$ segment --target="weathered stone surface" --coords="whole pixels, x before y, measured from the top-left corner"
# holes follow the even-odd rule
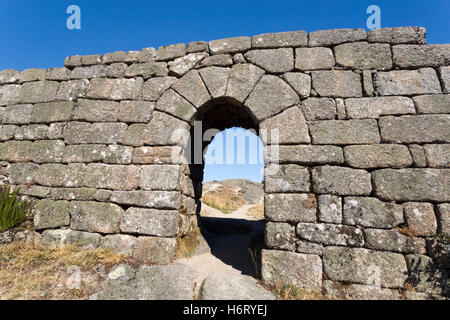
[[[320,96],[325,97],[362,97],[362,92],[361,79],[360,75],[352,71],[340,70],[335,70],[331,71],[312,71],[312,87]]]
[[[125,77],[134,77],[141,76],[145,79],[148,79],[152,77],[162,77],[168,75],[169,71],[165,62],[148,62],[146,63],[139,63],[133,64],[128,67],[125,72]]]
[[[107,53],[105,54],[102,59],[102,63],[104,64],[108,64],[112,63],[121,62],[125,61],[125,60],[127,53],[124,51],[115,51],[117,52]]]
[[[66,165],[58,164],[44,164],[39,166],[39,167],[35,173],[35,182],[41,185],[53,187],[81,187],[83,182],[84,172],[86,170],[86,166],[83,164],[70,164]]]
[[[190,102],[197,108],[201,107],[204,103],[208,102],[211,98],[197,70],[192,70],[183,76],[183,77],[173,84],[171,88],[173,89]]]
[[[44,140],[40,141],[35,141],[31,148],[31,157],[35,163],[49,163],[62,162],[63,154],[65,146],[64,142],[60,140]]]
[[[426,244],[424,239],[420,238],[406,236],[397,231],[393,230],[364,229],[364,231],[366,242],[365,246],[370,249],[381,250],[403,253],[411,253],[426,254]]]
[[[56,100],[56,94],[60,83],[53,81],[38,81],[36,82],[28,82],[23,84],[20,91],[20,101],[23,103],[32,103],[47,102]]]
[[[183,149],[177,146],[171,147],[147,147],[135,148],[133,151],[133,158],[132,162],[139,164],[181,164],[183,159]]]
[[[178,209],[180,206],[180,195],[178,192],[158,191],[113,191],[108,200],[115,203],[143,207],[162,209]]]
[[[395,65],[401,68],[438,67],[444,65],[448,65],[450,62],[450,44],[417,45],[411,45],[408,44],[404,45],[397,45],[392,47],[393,59]]]
[[[271,33],[267,33],[256,35],[252,37],[252,48],[266,48],[289,47],[303,47],[307,45],[308,37],[306,31],[289,31],[287,32]]]
[[[74,103],[70,101],[62,101],[58,102],[40,103],[33,106],[30,118],[30,122],[35,123],[49,123],[61,121],[68,121],[72,119],[72,114],[74,107]]]
[[[93,188],[52,188],[48,190],[50,191],[48,196],[52,199],[59,200],[93,200],[95,199],[95,195],[97,190]]]
[[[450,115],[423,115],[394,117],[382,117],[379,122],[380,130],[382,139],[384,142],[407,143],[421,143],[444,142],[450,142]]]
[[[299,96],[303,98],[310,96],[311,88],[311,77],[308,75],[301,73],[294,72],[284,73],[283,77],[287,82],[288,84],[292,86]]]
[[[178,79],[174,77],[156,77],[158,78],[153,78],[146,81],[143,86],[143,91],[142,96],[143,100],[156,101],[157,101],[162,94],[164,92],[171,87],[174,82]]]
[[[408,145],[414,164],[415,167],[426,167],[427,165],[426,157],[425,154],[423,146],[422,146],[415,144],[413,145]]]
[[[370,44],[366,42],[357,42],[355,43],[349,43],[340,45],[335,47],[334,51],[336,59],[336,63],[347,68],[358,69],[366,69],[387,70],[392,68],[392,60],[390,46],[387,44]]]
[[[0,157],[3,161],[14,162],[27,162],[31,160],[31,149],[32,143],[28,141],[8,141],[0,144]]]
[[[412,70],[399,70],[387,72],[377,72],[375,76],[375,86],[378,93],[383,96],[394,95],[408,95],[431,94],[442,93],[438,78],[434,69],[428,68],[422,68],[424,69]]]
[[[379,118],[380,116],[389,115],[414,114],[416,113],[413,101],[407,97],[376,97],[372,98],[354,98],[346,99],[345,103],[348,117],[353,119],[374,118]]]
[[[281,165],[275,174],[266,175],[264,180],[265,182],[264,184],[265,192],[273,193],[280,192],[308,192],[310,189],[310,176],[309,172],[306,167],[301,166],[293,164],[287,165]]]
[[[322,256],[323,250],[323,246],[320,244],[313,243],[306,241],[300,240],[296,242],[297,246],[296,251],[300,253],[311,254],[315,255]]]
[[[70,77],[72,79],[88,79],[95,78],[104,77],[107,75],[107,71],[108,67],[103,65],[93,65],[95,66],[83,67],[76,67],[76,68],[72,70]]]
[[[120,231],[119,226],[120,222],[123,218],[124,212],[120,207],[114,204],[106,203],[101,203],[89,201],[72,201],[69,205],[69,210],[71,217],[71,229],[75,230],[91,232],[98,232],[106,234],[117,233]]]
[[[11,163],[5,172],[9,175],[9,180],[11,184],[17,185],[22,184],[28,184],[34,180],[37,171],[39,167],[38,165],[31,163]]]
[[[443,203],[445,204],[440,204],[436,206],[436,212],[438,223],[438,229],[439,233],[444,235],[448,237],[450,236],[450,204],[448,203]]]
[[[260,80],[264,74],[263,70],[251,64],[239,64],[233,66],[230,73],[226,94],[228,96],[242,102],[246,99],[255,86]]]
[[[89,84],[89,80],[85,79],[81,79],[83,80],[77,80],[65,81],[61,82],[58,90],[56,95],[56,99],[59,100],[66,100],[71,101],[83,96],[85,93],[87,89]]]
[[[439,73],[442,85],[443,93],[450,93],[450,66],[444,66],[439,68]]]
[[[62,81],[69,80],[71,73],[71,71],[67,68],[63,67],[61,68],[52,68],[48,69],[45,79],[47,80],[51,80]]]
[[[10,140],[15,137],[16,130],[17,132],[19,128],[22,128],[15,125],[0,125],[0,141],[5,141]],[[18,140],[24,140],[24,138],[20,139],[19,137],[15,138]]]
[[[276,249],[280,249],[292,251],[295,251],[296,247],[295,227],[287,223],[281,223],[267,222],[265,229],[265,243],[269,248]]]
[[[296,227],[296,234],[302,239],[316,243],[327,245],[355,246],[362,246],[364,243],[364,237],[361,229],[354,227],[341,225],[314,223],[298,223]]]
[[[185,44],[177,44],[159,47],[156,53],[156,61],[165,61],[170,60],[181,57],[185,55],[187,49]]]
[[[140,181],[139,185],[141,189],[148,190],[167,190],[167,191],[179,189],[180,166],[176,165],[148,165],[141,167],[141,172]]]
[[[367,36],[365,29],[332,29],[330,30],[323,30],[311,32],[309,35],[309,40],[308,45],[312,47],[321,46],[331,46],[347,42],[353,42],[358,41],[365,40]]]
[[[145,62],[150,62],[155,61],[156,55],[156,49],[152,47],[147,47],[149,48],[144,48],[140,51],[138,52],[137,56],[137,62],[144,63]],[[128,54],[126,58],[126,60],[130,60],[130,55]],[[130,61],[132,62],[136,62],[136,61]]]
[[[64,131],[64,139],[67,144],[111,144],[120,143],[127,129],[127,125],[123,123],[95,123],[91,124],[86,122],[69,122]]]
[[[434,95],[425,95],[413,97],[414,102],[417,107],[418,114],[435,114],[450,113],[450,95],[442,95],[436,94]]]
[[[423,255],[415,254],[411,254],[405,256],[409,271],[410,271],[410,277],[409,282],[416,292],[421,292],[434,295],[448,295],[448,276],[443,271],[439,270],[430,257]]]
[[[319,221],[324,222],[330,223],[341,224],[342,222],[342,201],[341,197],[330,195],[319,195],[318,198],[318,205],[319,213],[318,215]]]
[[[277,282],[288,284],[315,291],[320,291],[322,283],[322,262],[319,256],[299,253],[273,250],[262,250],[262,265],[261,270],[262,276],[262,280],[270,283]],[[307,274],[302,270],[308,270]]]
[[[394,288],[402,288],[408,276],[408,272],[405,260],[403,255],[397,253],[381,252],[359,248],[347,248],[330,246],[323,249],[323,263],[324,271],[328,279],[335,281],[348,281],[361,284],[372,284],[374,272],[377,272],[380,276],[379,283],[381,287]]]
[[[225,96],[226,91],[230,72],[230,68],[215,67],[214,66],[201,69],[199,71],[201,77],[213,99],[219,98],[220,97]]]
[[[352,144],[374,144],[380,142],[380,137],[378,129],[377,121],[372,119],[365,120],[349,120],[345,121],[341,120],[328,120],[313,122],[309,124],[312,140],[314,144],[335,144],[339,145]]]
[[[156,104],[155,107],[156,110],[163,111],[183,120],[189,121],[193,116],[196,112],[196,108],[188,101],[175,91],[170,89],[163,94]]]
[[[92,163],[87,165],[83,183],[87,187],[100,188],[116,190],[131,190],[137,188],[139,182],[140,168],[132,165],[124,166],[126,165],[111,165]]]
[[[188,43],[187,48],[187,53],[202,52],[204,51],[207,52],[209,48],[208,47],[208,43],[204,41],[192,41]]]
[[[296,58],[295,61],[295,70],[310,70],[331,69],[335,65],[335,61],[332,50],[328,48],[316,47],[318,48],[295,48],[295,54]]]
[[[200,52],[202,53],[191,53],[185,56],[178,58],[173,61],[168,63],[169,68],[169,72],[173,75],[177,76],[181,76],[183,75],[194,67],[197,63],[203,59],[208,56],[208,54],[204,52]]]
[[[75,107],[73,114],[73,120],[83,120],[91,122],[113,122],[117,121],[118,115],[118,111],[119,103],[111,101],[79,99]]]
[[[413,162],[408,147],[403,145],[389,144],[381,144],[379,145],[353,145],[344,147],[344,154],[346,163],[355,168],[363,168],[367,169],[372,168],[382,168],[389,167],[398,168],[410,166]]]
[[[175,254],[176,241],[175,238],[168,238],[154,237],[142,236],[138,238],[135,249],[133,253],[133,257],[139,261],[146,263],[166,264],[172,262],[174,258]]]
[[[213,274],[206,278],[203,284],[201,294],[202,300],[275,300],[276,298],[273,294],[267,291],[260,286],[255,279],[249,276],[226,274]]]
[[[270,147],[265,147],[265,161],[266,163],[279,161],[279,163],[292,163],[308,165],[315,164],[341,164],[344,160],[342,148],[334,146],[323,146],[301,145],[296,146],[279,146],[279,152],[272,151]]]
[[[126,69],[127,71],[128,65],[125,63],[114,63],[108,66],[107,65],[106,73],[107,77],[112,78],[121,78],[125,77]]]
[[[102,62],[102,55],[100,54],[97,54],[93,55],[88,55],[82,56],[81,61],[84,66],[94,65],[101,64]]]
[[[196,65],[200,68],[213,66],[224,67],[232,66],[233,64],[233,60],[230,54],[217,54],[219,55],[215,55],[207,57],[206,57],[201,61]]]
[[[135,237],[127,235],[118,234],[116,235],[108,235],[102,238],[99,247],[109,249],[121,254],[127,255],[131,256],[135,247],[137,239]]]
[[[399,292],[395,290],[378,287],[375,285],[348,284],[344,284],[337,282],[326,280],[324,283],[325,294],[329,297],[334,299],[343,300],[403,300],[402,296]]]
[[[291,87],[278,77],[271,75],[264,75],[255,87],[245,102],[245,104],[252,112],[255,117],[260,121],[264,120],[274,115],[279,113],[288,107],[293,105],[299,102],[299,97]]]
[[[278,49],[268,49],[252,50],[247,52],[244,56],[246,60],[260,67],[270,73],[284,73],[290,71],[294,69],[294,54],[292,48],[280,48]]]
[[[89,298],[93,300],[190,300],[194,299],[194,292],[197,285],[196,280],[198,276],[196,272],[189,267],[179,264],[173,264],[165,266],[141,266],[136,270],[125,264],[121,264],[110,272],[107,279],[102,285],[103,289]]]
[[[32,104],[24,104],[20,105],[14,105],[6,107],[4,109],[2,116],[2,124],[26,124],[30,123],[33,106]]]
[[[123,219],[120,223],[120,231],[127,233],[166,237],[171,237],[176,235],[178,231],[178,222],[179,216],[178,211],[172,210],[142,209],[144,208],[130,208],[125,213]]]
[[[260,125],[261,138],[264,143],[271,144],[309,143],[311,140],[309,136],[307,124],[303,115],[299,108],[297,106],[289,108],[281,113],[262,122]],[[293,130],[283,130],[283,128],[290,128]]]
[[[344,224],[351,225],[356,225],[364,227],[385,228],[392,228],[396,227],[404,222],[402,205],[379,201],[377,198],[363,197],[346,197],[344,200],[344,205],[343,218]]]
[[[301,108],[305,117],[307,121],[325,120],[336,119],[336,104],[334,99],[328,98],[309,98],[301,102]]]
[[[322,166],[320,167],[315,167],[312,171],[313,188],[315,192],[322,194],[349,195],[369,195],[372,189],[370,174],[367,171],[342,167],[332,166]]]
[[[64,149],[62,157],[62,162],[67,163],[81,163],[98,162],[103,160],[106,154],[107,147],[103,145],[67,145]]]
[[[132,150],[134,150],[130,147],[115,145],[111,145],[106,148],[104,155],[102,153],[104,163],[117,164],[130,164],[132,159]]]
[[[247,50],[251,48],[251,38],[243,36],[244,37],[224,38],[226,39],[214,40],[209,42],[209,47],[211,54],[234,53],[235,53]]]
[[[36,68],[32,68],[30,69],[26,69],[20,73],[19,83],[34,81],[37,81],[44,80],[46,75],[47,71],[46,69]]]
[[[136,147],[143,146],[144,144],[145,139],[148,137],[149,133],[149,125],[147,124],[133,124],[129,125],[122,139],[121,143],[125,145],[135,146]]]
[[[375,91],[373,85],[372,75],[372,71],[370,70],[363,70],[362,73],[363,87],[364,95],[369,97],[373,97],[375,95]]]
[[[6,84],[17,83],[20,77],[20,72],[14,69],[7,69],[0,71],[0,84]]]
[[[187,141],[187,133],[189,133],[189,124],[183,121],[161,112],[154,112],[151,120],[148,127],[148,134],[145,139],[145,143],[149,145],[157,146],[164,145],[184,145]]]
[[[0,106],[13,105],[19,103],[20,99],[21,92],[22,90],[20,85],[16,85],[12,84],[10,85],[6,85],[0,86]]]
[[[72,56],[66,57],[64,64],[64,66],[68,67],[72,67],[81,66],[82,56],[78,55],[76,55]]]
[[[70,218],[67,201],[54,201],[45,199],[37,202],[34,211],[34,226],[35,230],[48,229],[66,226],[70,225]]]
[[[99,234],[69,230],[45,230],[42,234],[41,240],[41,244],[52,247],[57,247],[57,248],[69,245],[72,245],[82,247],[88,249],[97,247],[100,241],[101,237]]]
[[[419,27],[396,27],[392,28],[383,28],[370,30],[367,35],[368,42],[375,42],[395,44],[410,43],[425,44],[426,42],[425,38],[426,34],[425,28]]]
[[[447,191],[450,178],[450,170],[442,169],[402,169],[398,170],[392,169],[383,169],[372,172],[375,190],[375,194],[382,199],[398,201],[438,201],[442,202],[449,201],[450,196]]]
[[[433,204],[427,203],[408,202],[403,204],[403,206],[406,222],[409,229],[416,236],[432,236],[436,233],[437,229],[437,223],[436,216],[434,212]]]
[[[270,221],[287,222],[316,222],[316,210],[317,204],[315,196],[312,194],[266,194],[264,203],[265,209],[264,211],[266,219]]]
[[[126,122],[128,123],[132,122],[137,123],[141,122],[148,123],[151,119],[154,108],[154,102],[132,101],[121,101],[121,103],[119,104],[117,117],[118,121]]]
[[[95,78],[90,81],[88,87],[86,94],[87,98],[97,99],[116,100],[133,100],[138,99],[141,93],[141,89],[143,82],[143,78],[121,79],[117,79]]]

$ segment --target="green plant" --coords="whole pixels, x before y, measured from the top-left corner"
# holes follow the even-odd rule
[[[11,192],[10,186],[2,186],[0,193],[0,232],[5,231],[25,221],[26,220],[28,211],[30,206],[28,200],[21,200],[18,195],[20,188],[16,188]]]

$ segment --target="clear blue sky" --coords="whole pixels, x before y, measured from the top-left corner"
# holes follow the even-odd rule
[[[200,40],[207,41],[226,37],[295,30],[311,31],[335,28],[366,28],[366,10],[369,5],[378,5],[381,9],[381,27],[408,26],[423,26],[427,28],[427,43],[450,43],[450,0],[344,0],[340,1],[324,0],[293,1],[273,0],[248,1],[244,0],[209,1],[201,0],[166,1],[156,0],[99,1],[89,0],[0,0],[0,70],[10,68],[20,70],[36,67],[46,68],[62,66],[66,56],[77,54],[85,55],[125,50],[139,50],[145,47],[158,47],[164,45]],[[260,182],[259,167],[241,165],[232,167],[218,167],[207,172],[205,180],[220,179],[232,177],[244,177]],[[66,29],[67,7],[73,4],[81,7],[81,30],[70,30]]]

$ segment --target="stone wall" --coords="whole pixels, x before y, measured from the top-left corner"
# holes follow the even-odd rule
[[[299,31],[172,45],[156,49],[146,48],[138,52],[119,52],[97,55],[68,57],[63,68],[0,71],[0,153],[2,182],[20,186],[23,194],[38,199],[35,209],[35,229],[42,233],[42,242],[48,244],[75,244],[113,248],[146,262],[167,263],[173,260],[177,238],[185,236],[197,222],[198,200],[201,193],[202,165],[187,165],[184,160],[190,145],[186,135],[172,135],[177,128],[190,131],[195,120],[204,120],[203,130],[232,126],[279,131],[278,145],[269,135],[264,136],[266,169],[265,182],[266,248],[262,254],[262,278],[267,281],[281,281],[347,298],[399,298],[403,295],[420,296],[426,293],[445,295],[445,270],[449,265],[444,239],[450,236],[449,200],[450,164],[450,45],[426,45],[424,28],[407,27],[372,30],[354,29],[331,30],[308,33]],[[421,294],[404,290],[413,287]]]

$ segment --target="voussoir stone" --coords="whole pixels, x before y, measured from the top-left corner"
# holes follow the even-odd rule
[[[179,215],[177,210],[161,210],[155,209],[131,208],[126,211],[120,224],[120,228],[121,232],[145,235],[167,237],[172,237],[176,235],[178,231],[178,223]]]
[[[267,291],[260,286],[255,279],[249,276],[226,274],[213,274],[206,278],[203,284],[201,295],[203,300],[275,300],[276,298],[273,294]]]
[[[413,101],[407,97],[375,97],[371,98],[353,98],[345,99],[345,104],[348,117],[353,119],[374,118],[379,118],[380,116],[389,115],[414,114],[416,112]]]
[[[171,87],[174,82],[178,79],[174,77],[157,77],[148,80],[144,83],[142,91],[143,91],[142,96],[143,100],[157,101],[162,94]]]
[[[312,171],[313,190],[320,194],[349,195],[366,195],[370,194],[372,187],[370,173],[364,170],[333,166],[323,166],[319,167],[315,167]]]
[[[417,45],[411,45],[408,44],[404,45],[397,45],[392,47],[394,65],[403,68],[438,67],[444,65],[448,65],[450,62],[450,44]]]
[[[286,284],[292,285],[306,289],[316,291],[320,291],[322,283],[322,261],[318,255],[306,254],[292,252],[272,250],[262,250],[262,265],[261,270],[263,282],[275,283],[280,282]],[[303,271],[308,269],[308,274]]]
[[[306,31],[287,31],[289,32],[271,33],[267,33],[256,35],[252,37],[252,48],[267,48],[290,47],[303,47],[307,45],[308,38]]]
[[[287,165],[280,165],[279,169],[276,174],[272,174],[265,176],[265,182],[264,187],[266,192],[272,193],[279,192],[308,192],[310,189],[310,177],[309,172],[306,167],[301,166],[293,164]]]
[[[239,101],[239,102],[243,102],[248,96],[255,86],[260,80],[263,76],[265,72],[261,69],[251,64],[238,64],[233,66],[231,70],[227,87],[226,95]]]
[[[272,75],[264,75],[255,87],[245,102],[245,104],[251,111],[256,118],[260,121],[264,120],[274,115],[279,113],[288,107],[293,105],[299,102],[299,97],[293,89],[281,79]]]
[[[231,68],[227,68],[211,66],[211,67],[204,68],[199,70],[200,75],[207,88],[213,99],[216,99],[225,96],[226,91],[230,73]]]
[[[278,49],[269,49],[251,50],[247,52],[244,56],[246,60],[260,67],[270,73],[284,73],[290,71],[294,69],[294,54],[292,48],[280,48]]]
[[[450,178],[450,170],[446,169],[418,169],[412,168],[410,169],[385,169],[377,170],[372,173],[375,190],[375,194],[382,199],[398,201],[438,201],[442,202],[449,201],[450,196],[447,191]]]
[[[347,225],[356,225],[364,227],[383,228],[392,228],[396,227],[404,222],[403,211],[402,206],[400,205],[382,201],[376,198],[366,197],[347,197],[344,199],[343,222]]]
[[[421,238],[412,237],[404,235],[399,232],[395,230],[387,230],[369,229],[365,229],[364,233],[366,241],[365,247],[376,250],[382,250],[401,253],[409,253],[426,254],[426,246],[425,239]]]
[[[198,71],[196,70],[191,70],[176,82],[170,87],[177,92],[186,99],[193,104],[196,108],[200,107],[211,99],[211,97],[206,88],[204,84]]]
[[[433,205],[429,203],[413,202],[408,202],[403,204],[404,212],[407,225],[410,231],[412,231],[415,236],[432,236],[436,234],[437,228],[437,221]]]
[[[148,133],[145,139],[145,143],[149,145],[155,146],[168,145],[184,145],[187,141],[186,137],[189,132],[189,124],[183,121],[162,112],[154,112],[151,120],[148,126]]]
[[[309,40],[308,45],[312,47],[321,46],[331,46],[347,42],[352,42],[366,40],[367,34],[365,30],[361,28],[362,29],[337,29],[314,31],[309,34]]]
[[[312,48],[295,48],[295,70],[310,70],[331,69],[335,65],[335,61],[332,50],[329,48],[317,47]]]
[[[334,144],[338,145],[353,144],[372,144],[380,142],[380,135],[378,129],[377,121],[373,119],[368,119],[364,120],[326,120],[313,122],[309,124],[309,126],[312,138],[313,144]]]
[[[54,201],[46,199],[38,201],[34,209],[34,226],[35,230],[50,229],[64,226],[68,226],[70,223],[70,217],[68,207],[68,201]]]
[[[437,94],[432,95],[424,95],[413,97],[414,102],[417,107],[418,114],[446,114],[450,113],[450,95],[448,94],[443,95]]]
[[[317,202],[315,196],[312,194],[266,194],[264,203],[265,209],[265,218],[270,221],[287,222],[316,222],[316,212]]]
[[[338,70],[328,71],[322,70],[324,71],[312,71],[312,87],[321,97],[361,97],[362,93],[361,76],[353,71],[347,70]]]
[[[243,36],[241,37],[237,37],[214,40],[209,42],[209,49],[211,54],[234,53],[245,51],[251,48],[251,38]]]
[[[381,137],[384,142],[405,143],[421,143],[444,142],[450,142],[450,115],[407,115],[399,117],[382,117],[379,122]]]
[[[446,168],[450,167],[450,144],[434,144],[430,145],[425,145],[424,150],[427,162],[429,167],[437,168],[441,167]]]
[[[348,281],[361,284],[372,284],[374,273],[380,274],[379,283],[380,287],[395,288],[402,288],[408,276],[408,272],[405,259],[402,254],[387,252],[383,252],[359,248],[350,248],[329,246],[324,248],[323,257],[323,263],[324,271],[328,279],[335,281]]]
[[[389,167],[398,168],[410,166],[413,162],[408,146],[392,144],[382,144],[380,145],[353,145],[344,147],[344,154],[346,163],[355,168],[382,168]]]
[[[114,233],[119,233],[119,224],[125,212],[118,205],[107,203],[101,203],[89,201],[72,201],[69,205],[69,210],[71,217],[71,229],[90,232],[98,232],[107,234]]]
[[[261,138],[264,143],[271,144],[307,143],[311,141],[308,130],[308,127],[304,117],[300,109],[296,106],[289,108],[281,113],[262,122],[260,125]],[[291,128],[291,130],[284,130],[284,128]]]
[[[334,49],[336,59],[336,63],[347,68],[358,69],[366,69],[387,70],[392,68],[392,59],[390,46],[387,44],[370,44],[366,42],[358,42],[354,43],[348,43],[337,46]]]
[[[376,90],[381,96],[398,95],[408,95],[431,94],[438,94],[442,93],[439,81],[435,70],[431,68],[424,68],[416,70],[400,70],[385,72],[377,72],[375,76],[375,84]]]
[[[355,246],[362,246],[364,243],[364,238],[362,230],[356,227],[332,224],[310,223],[298,223],[296,227],[296,234],[302,239],[316,243],[327,245]]]
[[[163,111],[183,120],[188,121],[192,118],[196,111],[196,108],[188,101],[175,91],[171,89],[169,89],[161,96],[155,106],[155,110]]]
[[[370,30],[367,35],[368,42],[374,42],[396,44],[404,44],[408,43],[415,44],[425,44],[426,42],[425,38],[426,34],[425,28],[419,27],[396,27],[392,28],[383,28]]]

